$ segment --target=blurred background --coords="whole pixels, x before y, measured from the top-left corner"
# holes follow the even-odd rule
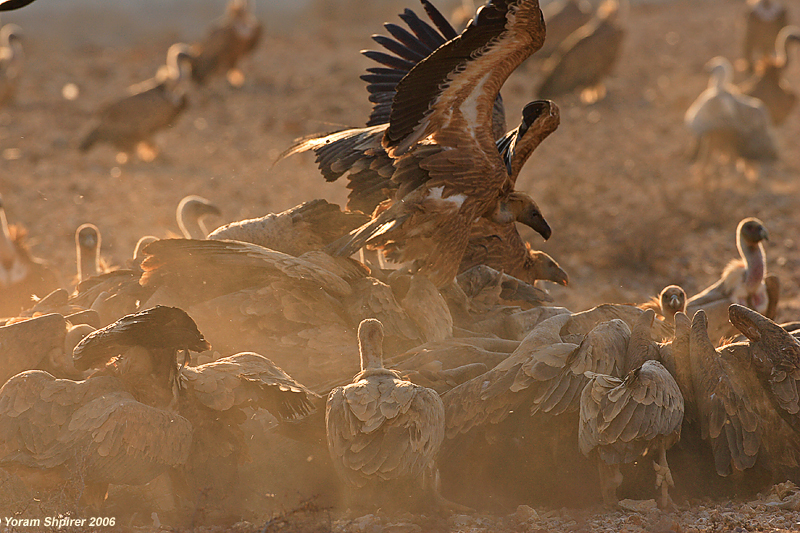
[[[245,82],[235,89],[221,76],[201,89],[189,89],[189,107],[172,128],[157,134],[158,158],[147,163],[133,159],[121,163],[115,148],[105,145],[83,155],[76,148],[97,109],[125,94],[127,87],[155,75],[171,43],[199,41],[225,8],[225,0],[102,2],[98,0],[39,0],[22,10],[2,15],[2,23],[16,22],[24,31],[25,66],[15,101],[0,110],[0,185],[9,221],[26,226],[35,255],[55,264],[66,281],[75,276],[74,231],[81,223],[92,222],[103,231],[102,254],[111,265],[124,263],[141,235],[176,236],[175,208],[182,197],[195,193],[213,200],[224,214],[209,226],[280,211],[319,196],[344,205],[347,192],[343,182],[325,184],[310,154],[277,160],[297,137],[365,124],[371,107],[360,76],[371,63],[358,51],[377,46],[369,39],[406,7],[421,11],[414,1],[292,0],[252,2],[255,14],[265,27],[260,45],[240,66]],[[642,302],[670,283],[680,283],[691,296],[717,279],[728,261],[737,257],[734,232],[738,221],[749,215],[761,218],[770,232],[767,254],[768,271],[780,275],[783,289],[778,320],[796,320],[800,306],[800,250],[796,241],[800,204],[799,116],[796,108],[776,133],[781,157],[754,183],[734,168],[723,168],[712,185],[703,182],[689,156],[694,138],[683,122],[684,112],[708,84],[707,60],[720,54],[734,61],[742,55],[745,1],[739,0],[633,1],[621,14],[625,35],[620,55],[606,83],[607,98],[587,106],[573,93],[554,98],[561,108],[562,126],[533,153],[517,185],[534,196],[554,231],[548,243],[532,232],[524,234],[533,247],[550,253],[570,275],[570,287],[551,287],[555,302],[577,311],[604,302]],[[533,98],[543,62],[535,55],[512,75],[502,90],[510,129],[516,127],[521,107]],[[794,88],[800,88],[800,64],[791,61],[783,76]],[[457,12],[461,2],[434,2],[445,14]],[[800,18],[795,2],[788,2],[792,22]],[[739,69],[736,83],[748,76]]]

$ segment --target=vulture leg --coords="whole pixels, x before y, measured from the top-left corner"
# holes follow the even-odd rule
[[[90,483],[86,482],[84,489],[79,502],[85,507],[93,512],[98,512],[102,509],[107,497],[109,484],[107,483]]]
[[[658,505],[660,509],[675,509],[676,507],[669,494],[669,487],[674,486],[674,482],[667,462],[666,451],[666,447],[662,440],[659,444],[659,460],[654,462],[653,464],[656,475],[656,487],[661,489],[659,497]]]
[[[435,467],[426,470],[423,480],[423,485],[429,488],[432,498],[433,505],[439,511],[450,514],[454,513],[461,514],[475,513],[475,510],[469,507],[458,504],[449,500],[442,496],[441,491],[441,484],[439,470]]]
[[[623,479],[622,474],[618,465],[608,465],[603,460],[598,457],[598,469],[600,478],[601,490],[604,504],[609,507],[616,508],[618,505],[617,489],[621,484]]]

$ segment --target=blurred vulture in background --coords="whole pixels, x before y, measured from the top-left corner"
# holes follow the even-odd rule
[[[747,6],[745,14],[745,34],[743,46],[743,55],[748,71],[752,71],[759,60],[772,54],[777,37],[782,28],[788,25],[788,11],[781,0],[747,0]]]
[[[0,11],[4,11],[15,10],[23,7],[33,2],[35,0],[0,0]]]
[[[681,312],[686,312],[687,297],[684,290],[680,287],[676,285],[670,285],[661,290],[658,296],[640,306],[644,309],[652,309],[663,318],[664,321],[669,324],[674,324],[674,318],[676,313]]]
[[[260,41],[263,27],[250,10],[248,0],[229,0],[223,18],[212,27],[204,39],[191,47],[192,58],[191,62],[192,66],[191,77],[197,84],[204,84],[214,75],[225,74],[230,84],[239,88],[244,82],[244,76],[237,67],[240,60],[251,53]]]
[[[769,111],[773,124],[778,125],[783,124],[797,102],[797,96],[787,81],[782,76],[788,63],[788,45],[789,41],[800,42],[800,27],[794,26],[787,26],[782,29],[776,38],[774,55],[765,56],[755,63],[755,74],[740,85],[741,91],[746,94],[762,101]]]
[[[739,158],[752,163],[764,162],[768,163],[777,159],[778,155],[777,144],[773,133],[769,113],[764,103],[757,99],[743,94],[732,84],[733,76],[733,67],[725,57],[715,57],[705,65],[711,73],[708,86],[693,103],[686,112],[684,119],[686,126],[695,134],[696,142],[693,156],[704,173],[723,156],[734,161]]]
[[[88,151],[98,142],[109,143],[121,151],[128,153],[136,151],[142,159],[148,161],[154,159],[158,151],[151,143],[152,138],[155,133],[172,125],[185,109],[188,102],[181,82],[187,78],[191,67],[189,49],[186,44],[178,43],[173,45],[168,49],[166,66],[162,66],[155,77],[129,88],[130,95],[103,108],[98,113],[91,130],[82,140],[79,147],[81,151]]]
[[[23,310],[32,306],[34,302],[33,295],[42,298],[60,286],[58,275],[42,261],[33,257],[26,241],[26,231],[19,225],[9,226],[7,220],[2,198],[0,198],[0,317],[6,317],[15,316]]]
[[[768,309],[774,309],[778,303],[770,305],[771,301],[777,302],[778,297],[776,281],[767,282],[767,267],[763,241],[768,240],[767,230],[761,221],[752,217],[741,220],[736,229],[736,244],[741,258],[732,261],[726,266],[719,280],[688,300],[686,307],[687,313],[693,316],[698,309],[705,310],[709,324],[708,333],[715,342],[734,332],[728,321],[728,307],[733,303],[744,305],[761,313],[766,313]]]
[[[363,265],[348,258],[334,258],[322,252],[310,251],[296,257],[249,243],[234,241],[168,239],[151,243],[146,248],[140,285],[149,294],[143,301],[148,305],[162,304],[179,306],[190,312],[219,351],[255,350],[271,358],[293,376],[312,387],[328,381],[348,379],[358,371],[355,329],[364,318],[378,318],[384,323],[388,347],[404,350],[427,340],[441,340],[452,335],[453,322],[445,301],[427,278],[416,276],[399,276],[397,289],[372,277]]]
[[[101,240],[101,234],[98,228],[94,224],[86,223],[77,228],[75,235],[77,262],[77,271],[78,283],[84,281],[90,277],[100,275],[104,270],[102,265],[100,256]]]
[[[445,413],[442,401],[435,391],[402,379],[398,372],[384,368],[382,352],[383,330],[380,320],[368,319],[359,324],[358,332],[361,372],[354,377],[351,384],[333,389],[327,398],[326,423],[328,448],[338,474],[352,489],[368,489],[357,493],[361,497],[377,498],[391,496],[398,508],[407,508],[410,497],[423,498],[438,498],[436,465],[435,460],[444,437]],[[432,501],[412,500],[418,505]],[[384,507],[392,502],[379,500]]]
[[[546,58],[553,54],[570,35],[592,19],[592,4],[587,0],[557,0],[549,3],[542,9],[547,27],[547,33],[544,46],[538,51],[535,57]]]
[[[21,41],[22,35],[22,31],[20,27],[14,24],[5,24],[0,29],[0,107],[7,105],[14,99],[19,81],[21,76],[24,57]]]
[[[619,56],[625,32],[620,22],[620,0],[605,0],[593,18],[567,37],[553,54],[543,65],[543,78],[534,94],[541,98],[553,98],[580,89],[582,102],[589,104],[594,103],[605,97],[606,91],[604,81],[609,75]]]

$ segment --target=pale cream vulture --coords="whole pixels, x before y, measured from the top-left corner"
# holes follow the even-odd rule
[[[172,125],[185,109],[188,102],[181,82],[188,76],[190,65],[189,46],[179,43],[171,46],[167,53],[166,66],[162,66],[154,78],[132,86],[128,89],[129,95],[106,106],[98,112],[89,132],[82,140],[79,147],[81,151],[87,151],[100,141],[111,144],[119,150],[128,153],[138,150],[139,155],[146,160],[154,158],[157,151],[150,145],[153,134]]]
[[[546,60],[542,67],[543,77],[534,93],[541,98],[553,98],[581,88],[581,100],[585,103],[594,103],[605,97],[606,91],[604,81],[609,75],[619,56],[625,32],[618,19],[620,8],[619,0],[606,0],[591,20],[576,30],[563,41],[553,55]]]
[[[767,274],[767,267],[763,241],[768,240],[767,230],[761,221],[752,217],[741,220],[736,229],[736,244],[741,258],[732,261],[726,266],[719,280],[699,293],[688,299],[686,306],[687,314],[692,315],[699,309],[705,310],[709,320],[709,334],[715,342],[726,336],[730,336],[734,331],[728,321],[728,306],[733,303],[740,303],[764,314],[770,306],[770,300],[777,299],[778,295],[771,293],[766,282]]]
[[[33,257],[26,241],[26,231],[21,226],[8,224],[2,198],[0,198],[0,317],[9,317],[17,315],[34,304],[33,295],[42,298],[61,286],[57,274],[41,260]]]
[[[419,386],[403,379],[398,372],[384,368],[382,354],[383,329],[379,321],[370,318],[360,323],[358,335],[362,371],[355,376],[351,384],[333,389],[329,395],[326,408],[326,421],[328,448],[338,474],[349,486],[357,489],[367,487],[376,490],[394,483],[407,483],[405,491],[393,495],[400,507],[412,495],[419,495],[422,488],[436,495],[436,457],[444,437],[445,413],[442,401],[434,390]]]
[[[197,195],[190,195],[181,199],[176,210],[176,218],[180,231],[184,238],[191,239],[206,239],[210,233],[205,224],[204,219],[209,216],[219,217],[222,213],[217,206],[207,199]]]
[[[782,0],[747,0],[747,7],[745,13],[745,35],[743,45],[743,54],[748,70],[752,71],[758,60],[770,55],[773,51],[774,44],[781,29],[788,25],[788,12]]]
[[[0,28],[0,107],[4,106],[12,102],[16,94],[18,84],[21,76],[24,57],[21,41],[22,31],[20,27],[14,24],[7,24]]]
[[[596,461],[600,472],[601,490],[604,502],[608,505],[618,504],[616,489],[622,481],[620,465],[632,463],[642,457],[652,448],[659,454],[653,465],[656,472],[656,487],[660,489],[658,504],[661,508],[675,507],[667,491],[674,483],[667,461],[666,451],[679,441],[684,412],[684,400],[675,380],[659,361],[655,360],[659,355],[657,348],[649,336],[655,314],[654,310],[646,310],[634,327],[628,342],[626,357],[626,374],[622,377],[586,372],[590,379],[583,390],[580,402],[579,444],[582,453]]]
[[[77,259],[77,279],[79,283],[91,277],[101,274],[105,269],[101,261],[100,255],[100,251],[102,239],[99,229],[94,224],[86,223],[78,227],[75,234],[76,251]]]
[[[797,96],[792,89],[787,80],[782,77],[788,63],[788,45],[790,41],[800,42],[800,29],[796,26],[787,26],[780,31],[776,39],[774,55],[766,56],[756,62],[754,75],[740,85],[741,91],[745,94],[761,100],[769,111],[773,124],[777,126],[783,124],[797,102]]]
[[[309,251],[319,251],[329,243],[369,220],[367,216],[357,212],[342,212],[338,205],[320,199],[316,199],[301,204],[280,213],[272,213],[262,217],[234,222],[218,228],[208,235],[209,240],[232,240],[247,242],[292,255],[297,256]]]
[[[708,86],[688,108],[684,117],[684,124],[695,134],[696,144],[692,156],[701,165],[701,170],[705,171],[712,166],[721,155],[735,160],[740,158],[749,162],[770,162],[778,159],[778,151],[768,110],[761,100],[743,94],[733,83],[733,67],[727,59],[720,56],[708,61],[705,68],[711,72]]]
[[[348,258],[335,258],[318,251],[307,252],[297,257],[248,243],[233,241],[168,239],[154,242],[145,247],[141,288],[149,294],[143,301],[147,305],[162,304],[179,306],[190,312],[219,352],[254,350],[271,358],[294,377],[311,386],[334,379],[344,380],[357,372],[355,330],[363,318],[378,318],[383,322],[387,332],[387,345],[393,349],[404,350],[427,339],[417,324],[438,325],[430,332],[437,338],[447,334],[448,311],[441,297],[428,280],[413,282],[413,304],[425,314],[415,317],[401,305],[406,293],[396,297],[387,283],[369,277],[369,271],[361,264]]]
[[[680,286],[674,285],[670,285],[661,290],[658,296],[639,306],[644,309],[652,309],[664,319],[665,323],[674,324],[674,318],[676,313],[681,312],[686,313],[686,307],[687,297],[684,290]]]
[[[262,25],[250,10],[248,0],[229,0],[223,18],[212,27],[204,39],[191,47],[192,57],[191,61],[192,67],[191,77],[197,84],[203,84],[214,75],[225,74],[230,84],[237,87],[242,85],[244,81],[244,75],[236,68],[239,61],[251,53],[260,41],[262,30]]]
[[[543,9],[544,18],[547,25],[547,34],[544,46],[537,52],[536,57],[546,58],[558,50],[562,42],[566,39],[575,31],[591,20],[593,8],[590,2],[586,0],[562,0],[548,3]]]

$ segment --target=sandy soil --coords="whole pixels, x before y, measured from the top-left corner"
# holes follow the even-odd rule
[[[157,137],[162,153],[155,162],[117,164],[115,149],[103,146],[84,156],[75,149],[95,109],[123,93],[128,85],[149,78],[162,63],[169,44],[192,37],[179,32],[147,37],[124,46],[102,47],[67,33],[28,34],[26,44],[27,66],[16,104],[0,111],[0,185],[10,222],[23,224],[29,231],[36,255],[56,265],[67,285],[75,275],[74,230],[85,221],[97,224],[103,232],[103,255],[110,264],[123,264],[141,235],[176,235],[175,208],[182,196],[195,193],[214,200],[224,211],[219,224],[282,210],[318,196],[342,203],[347,195],[343,183],[325,184],[309,155],[276,162],[297,136],[364,124],[370,108],[359,76],[370,63],[357,52],[372,45],[369,36],[386,20],[394,20],[403,3],[386,1],[361,10],[321,1],[290,31],[267,33],[258,52],[242,66],[247,78],[242,89],[231,89],[222,79],[191,95],[192,106],[174,127]],[[742,29],[740,17],[744,2],[685,0],[667,4],[633,6],[629,14],[627,38],[606,99],[591,107],[580,106],[576,96],[561,97],[562,125],[532,156],[517,185],[534,195],[554,231],[548,243],[530,233],[532,245],[553,255],[570,274],[571,287],[551,289],[556,303],[577,311],[605,302],[643,302],[669,283],[679,283],[692,295],[716,280],[726,263],[736,256],[734,230],[740,218],[759,216],[771,232],[767,250],[769,270],[780,277],[782,290],[779,320],[798,320],[800,309],[800,245],[795,234],[800,218],[800,149],[800,110],[796,109],[778,133],[782,149],[781,160],[756,184],[733,171],[726,172],[719,187],[704,193],[685,156],[691,141],[682,121],[685,110],[708,82],[702,65],[714,55],[737,57]],[[554,531],[568,529],[574,531],[767,531],[800,529],[800,513],[735,509],[742,517],[731,518],[724,502],[666,517],[653,513],[586,515],[555,523],[544,510],[534,517],[455,517],[434,526],[409,519],[407,525],[381,529],[389,523],[376,518],[362,527],[333,519],[325,527],[338,531]],[[515,126],[520,108],[531,99],[539,64],[533,59],[516,72],[503,89],[510,126]],[[76,101],[64,100],[61,89],[71,82],[81,91]],[[792,64],[786,77],[800,89],[800,66]]]

